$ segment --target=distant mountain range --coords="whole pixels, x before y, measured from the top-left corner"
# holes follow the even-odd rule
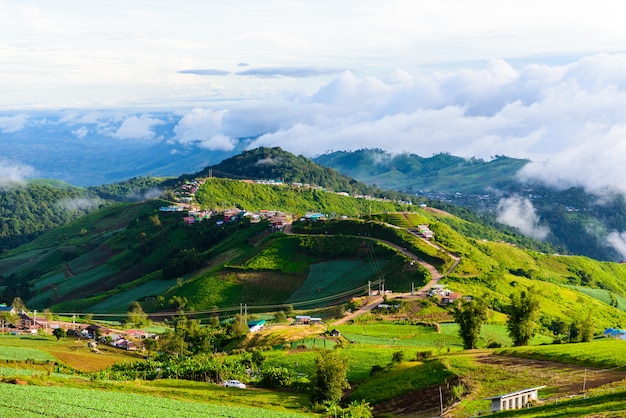
[[[457,157],[447,153],[442,153],[426,158],[407,153],[394,155],[380,149],[364,149],[351,152],[340,151],[324,154],[311,159],[315,162],[326,167],[331,167],[344,174],[369,184],[374,184],[385,189],[397,190],[411,193],[426,192],[470,193],[479,194],[491,189],[511,188],[516,184],[515,175],[529,160],[511,158],[504,156],[497,156],[490,161]]]

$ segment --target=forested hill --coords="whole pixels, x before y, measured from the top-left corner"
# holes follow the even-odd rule
[[[338,192],[347,192],[353,194],[363,194],[400,200],[410,198],[408,195],[391,190],[384,190],[374,186],[369,186],[348,176],[339,173],[332,168],[324,167],[303,156],[298,156],[283,150],[279,147],[270,148],[260,147],[240,154],[225,160],[218,164],[208,167],[196,175],[201,176],[209,176],[236,179],[256,179],[279,180],[288,183],[304,183],[316,186],[320,186]]]
[[[83,190],[76,188],[59,188],[37,184],[30,184],[23,187],[13,187],[0,192],[0,250],[10,249],[29,241],[45,230],[64,224],[85,214],[89,207],[78,205],[77,199],[84,198],[85,194]]]
[[[484,190],[496,187],[505,187],[515,182],[515,173],[530,161],[502,156],[497,156],[490,161],[474,158],[462,158],[446,153],[437,154],[427,158],[407,153],[393,155],[381,149],[364,149],[355,151],[338,151],[321,155],[311,160],[326,167],[331,167],[344,174],[369,184],[375,184],[386,189],[390,189],[415,192],[424,190],[442,192],[482,193]]]
[[[140,200],[160,194],[158,187],[163,183],[162,179],[147,177],[130,179],[123,182],[95,187],[85,188],[74,187],[66,183],[45,179],[36,179],[25,184],[14,183],[0,190],[0,251],[11,249],[28,242],[47,230],[63,225],[84,215],[114,202]]]

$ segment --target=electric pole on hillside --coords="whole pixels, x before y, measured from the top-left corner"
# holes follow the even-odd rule
[[[371,281],[368,280],[368,297],[371,296]]]

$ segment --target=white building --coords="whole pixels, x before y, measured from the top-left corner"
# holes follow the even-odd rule
[[[530,406],[530,405],[538,400],[538,390],[546,387],[544,386],[540,386],[533,388],[525,389],[511,393],[500,395],[485,399],[487,400],[491,400],[491,411],[494,412],[515,409],[519,409]]]

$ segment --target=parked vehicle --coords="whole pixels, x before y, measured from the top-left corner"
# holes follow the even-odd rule
[[[247,388],[245,387],[247,386],[243,383],[237,380],[228,380],[223,382],[224,387],[233,387],[243,389]]]

